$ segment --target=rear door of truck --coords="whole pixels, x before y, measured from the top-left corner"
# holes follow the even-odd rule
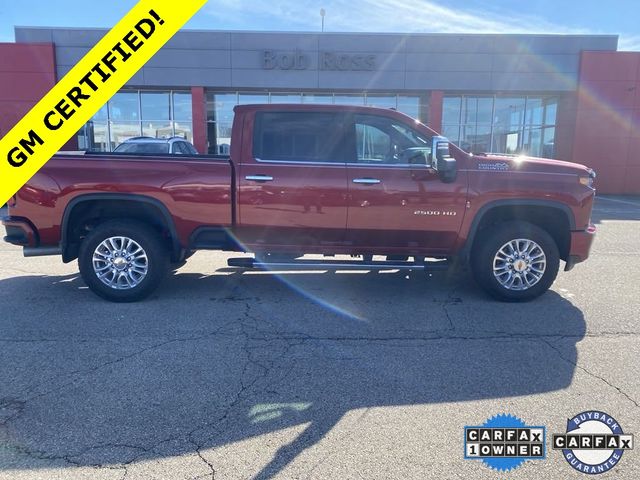
[[[257,250],[267,246],[276,246],[293,251],[321,251],[323,246],[339,245],[344,242],[347,219],[347,184],[345,138],[345,115],[340,112],[304,109],[272,105],[268,108],[247,112],[244,116],[240,162],[235,162],[238,169],[238,217],[237,232],[242,242]]]

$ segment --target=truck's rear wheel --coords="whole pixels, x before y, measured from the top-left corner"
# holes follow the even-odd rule
[[[81,275],[89,288],[95,293],[105,299],[116,302],[130,302],[143,299],[155,290],[166,274],[169,264],[169,254],[158,233],[146,225],[128,221],[113,220],[103,223],[90,232],[81,244],[78,260]]]
[[[505,301],[526,301],[537,297],[550,288],[556,278],[559,267],[559,252],[556,243],[546,231],[530,223],[517,221],[501,224],[479,237],[472,253],[471,265],[474,276],[478,284],[493,297]]]

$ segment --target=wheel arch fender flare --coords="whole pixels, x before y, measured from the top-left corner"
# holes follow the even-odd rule
[[[111,200],[140,203],[144,203],[152,206],[158,209],[166,226],[169,231],[171,238],[172,255],[177,256],[179,255],[181,248],[175,222],[167,207],[159,200],[145,195],[135,194],[109,193],[90,193],[76,196],[66,205],[63,215],[61,225],[61,247],[63,255],[63,261],[70,261],[68,251],[69,221],[73,212],[74,208],[83,203],[94,201],[107,201]]]
[[[541,207],[554,209],[562,213],[566,218],[570,230],[575,230],[575,217],[573,212],[569,206],[561,202],[553,200],[531,199],[504,199],[502,200],[496,200],[488,202],[481,206],[474,218],[469,229],[469,234],[463,247],[462,252],[465,257],[469,255],[471,249],[483,220],[493,209],[504,207]],[[521,218],[522,221],[527,221],[527,218]]]

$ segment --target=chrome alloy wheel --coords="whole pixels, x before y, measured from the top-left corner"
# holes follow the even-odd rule
[[[493,274],[501,286],[509,290],[520,291],[526,290],[537,284],[544,275],[546,268],[546,255],[540,246],[534,241],[527,239],[515,239],[506,243],[499,249],[494,258],[493,263]]]
[[[99,244],[93,253],[92,262],[95,275],[108,287],[118,290],[125,290],[134,288],[142,282],[148,273],[148,260],[146,252],[137,242],[127,237],[118,236],[108,238]]]

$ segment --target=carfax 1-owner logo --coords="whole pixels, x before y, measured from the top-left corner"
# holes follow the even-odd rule
[[[592,474],[598,474],[608,472],[619,463],[625,450],[633,449],[633,435],[624,433],[619,423],[612,417],[604,412],[596,411],[586,411],[575,416],[567,421],[566,434],[553,434],[553,449],[562,451],[564,457],[573,468],[583,473]]]
[[[486,465],[494,470],[506,472],[519,467],[527,460],[542,460],[546,458],[546,437],[545,426],[529,426],[521,419],[509,414],[501,414],[488,419],[482,426],[466,426],[464,433],[464,458],[470,460],[480,460]]]

